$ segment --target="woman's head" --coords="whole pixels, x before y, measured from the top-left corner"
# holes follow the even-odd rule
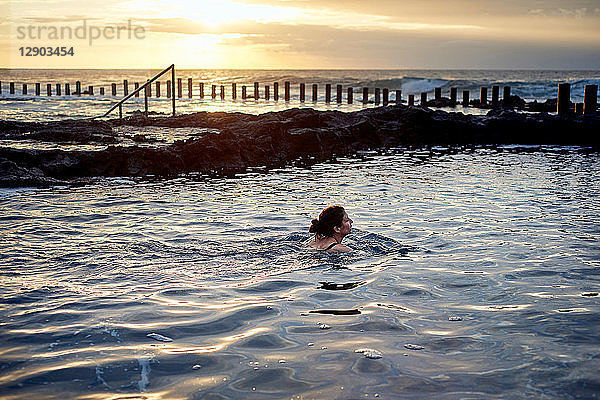
[[[351,229],[352,220],[349,219],[343,207],[339,205],[333,205],[324,209],[320,214],[318,219],[313,219],[311,227],[309,229],[309,233],[314,233],[319,236],[328,237],[332,237],[336,234],[342,235],[342,237],[350,233]]]

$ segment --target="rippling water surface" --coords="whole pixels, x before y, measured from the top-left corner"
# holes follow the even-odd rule
[[[572,149],[553,148],[530,153],[484,150],[425,156],[403,150],[364,155],[306,169],[291,168],[224,179],[189,177],[168,181],[107,180],[81,187],[59,187],[42,190],[4,190],[0,196],[0,392],[7,398],[281,399],[457,398],[595,398],[600,392],[600,184],[599,156]],[[329,203],[342,203],[356,223],[347,243],[357,250],[349,255],[316,253],[303,248],[310,219]]]

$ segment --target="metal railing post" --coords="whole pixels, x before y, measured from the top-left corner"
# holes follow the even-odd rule
[[[171,67],[171,74],[172,86],[171,84],[172,92],[172,116],[174,117],[176,112],[175,109],[175,68],[174,63]]]

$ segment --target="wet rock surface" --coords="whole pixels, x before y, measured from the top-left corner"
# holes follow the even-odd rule
[[[521,113],[505,108],[491,109],[486,116],[467,115],[401,105],[367,109],[355,112],[321,111],[310,109],[292,109],[258,115],[218,112],[213,113],[201,112],[173,117],[146,117],[140,112],[122,120],[99,121],[91,120],[74,120],[45,123],[33,123],[0,121],[0,146],[3,139],[15,140],[26,139],[60,143],[87,144],[91,143],[118,144],[120,140],[112,128],[119,126],[180,128],[185,127],[211,128],[216,132],[158,147],[124,146],[109,146],[100,150],[37,150],[0,147],[0,185],[5,187],[42,186],[101,176],[156,176],[169,177],[191,172],[228,175],[242,172],[251,167],[277,168],[293,163],[308,164],[323,161],[362,150],[384,148],[396,146],[534,144],[583,145],[591,147],[595,152],[599,147],[600,116],[563,116]],[[142,143],[146,139],[140,135],[135,141]]]

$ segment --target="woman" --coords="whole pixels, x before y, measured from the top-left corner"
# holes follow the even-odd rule
[[[352,221],[348,216],[343,207],[335,204],[324,209],[320,214],[318,219],[313,219],[309,232],[316,235],[306,244],[310,247],[317,250],[336,252],[351,252],[351,248],[341,243],[344,237],[352,231]]]

